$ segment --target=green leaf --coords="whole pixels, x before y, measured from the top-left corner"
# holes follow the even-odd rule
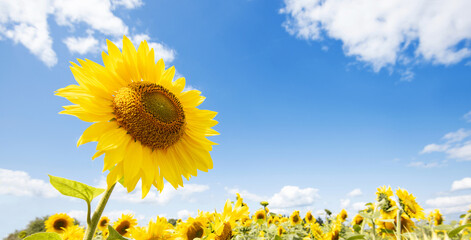
[[[107,239],[108,240],[128,240],[128,239],[124,237],[120,234],[112,227],[109,225],[108,224],[109,235]]]
[[[279,235],[275,235],[275,236],[274,240],[283,240]]]
[[[440,224],[442,225],[435,226],[434,229],[437,230],[444,231],[442,230],[446,231],[450,231],[454,228],[450,225]]]
[[[352,236],[346,239],[349,240],[354,240],[361,239],[365,239],[364,236],[365,235],[356,235]]]
[[[84,200],[89,203],[96,197],[105,191],[105,189],[95,188],[79,182],[49,175],[50,179],[50,183],[61,193],[64,195],[79,198]]]
[[[378,211],[373,214],[373,219],[375,219],[379,218],[381,214],[380,211]]]
[[[372,215],[367,213],[361,212],[357,213],[364,218],[367,219],[371,219],[372,217]]]
[[[460,231],[467,227],[471,227],[471,224],[466,224],[461,226],[460,226],[454,229],[449,232],[448,231],[448,235],[451,239],[452,238],[457,235]]]
[[[361,230],[361,226],[356,224],[352,226],[354,227],[353,228],[355,232],[360,232]]]
[[[36,233],[29,236],[23,239],[26,240],[61,240],[61,239],[60,235],[54,232],[39,232],[41,233]]]

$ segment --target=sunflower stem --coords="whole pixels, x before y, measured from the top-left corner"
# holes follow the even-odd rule
[[[84,240],[92,240],[92,239],[94,235],[99,221],[105,207],[116,184],[116,183],[107,189],[96,208],[95,212],[94,212],[90,223],[87,222],[87,228],[84,236]]]
[[[396,219],[397,224],[396,228],[396,232],[397,240],[401,240],[402,239],[401,236],[401,216],[402,212],[401,209],[398,209]]]
[[[91,204],[88,200],[87,203],[87,225],[90,225],[91,223],[91,217],[90,219],[91,211]]]

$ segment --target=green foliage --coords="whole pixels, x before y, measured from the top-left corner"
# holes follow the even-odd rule
[[[107,239],[108,240],[126,240],[128,239],[124,237],[117,232],[114,228],[109,225],[108,224],[109,235]]]
[[[85,200],[89,205],[93,199],[105,191],[105,189],[95,188],[79,182],[49,175],[50,179],[50,183],[61,193],[64,195],[79,198]]]
[[[52,232],[47,232],[49,233],[43,232],[39,233],[36,233],[25,238],[24,240],[62,240],[59,234]]]

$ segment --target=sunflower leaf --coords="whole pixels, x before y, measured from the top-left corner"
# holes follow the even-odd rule
[[[352,236],[346,239],[349,240],[354,240],[365,239],[364,235],[356,235]]]
[[[449,232],[448,231],[448,235],[451,239],[452,238],[455,236],[461,231],[465,228],[470,227],[471,227],[471,224],[464,224],[466,225],[462,225],[454,229]]]
[[[64,195],[79,198],[85,200],[89,204],[96,197],[105,191],[105,189],[98,188],[92,187],[82,183],[75,181],[59,177],[49,175],[51,185]]]
[[[109,235],[107,239],[108,240],[129,240],[129,239],[124,237],[120,234],[112,227],[109,225],[108,224]]]
[[[54,232],[39,232],[41,233],[36,233],[29,236],[23,239],[26,240],[61,240],[61,239],[60,235]]]

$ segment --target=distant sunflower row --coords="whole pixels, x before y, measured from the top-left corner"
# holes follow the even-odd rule
[[[290,216],[273,213],[268,208],[269,202],[261,202],[262,208],[250,215],[248,207],[238,193],[235,203],[227,199],[222,213],[199,211],[196,217],[189,217],[186,221],[178,220],[173,224],[169,223],[165,217],[158,217],[150,221],[147,226],[138,226],[137,220],[131,214],[124,214],[108,228],[111,220],[105,216],[101,217],[94,239],[99,240],[108,238],[110,231],[114,231],[127,238],[139,240],[164,240],[168,239],[183,240],[204,239],[213,240],[244,239],[307,239],[328,240],[351,239],[396,239],[400,238],[411,239],[446,239],[452,234],[460,239],[471,239],[471,210],[461,216],[461,222],[453,221],[449,225],[444,225],[444,218],[438,209],[433,210],[426,218],[423,208],[416,201],[414,196],[403,189],[397,189],[395,195],[389,186],[384,186],[377,189],[375,202],[366,204],[364,209],[360,211],[352,218],[351,222],[347,222],[348,214],[344,208],[336,216],[327,210],[324,218],[315,218],[311,211],[307,212],[303,219],[300,215],[300,211],[294,211]],[[74,224],[74,220],[66,214],[60,213],[51,216],[45,223],[47,232],[56,232],[65,240],[76,240],[83,239],[84,233],[84,228]]]

